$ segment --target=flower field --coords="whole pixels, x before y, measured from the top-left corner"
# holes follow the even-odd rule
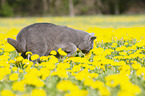
[[[68,17],[44,17],[36,18],[38,17],[28,18],[0,18],[0,96],[145,96],[145,15],[138,15],[136,16],[92,16],[76,17],[72,18]],[[7,43],[7,38],[12,38],[16,39],[18,32],[24,27],[30,24],[38,22],[45,22],[54,23],[58,25],[63,25],[88,32],[90,33],[94,33],[97,38],[94,43],[94,47],[89,54],[84,54],[78,49],[77,53],[71,57],[67,57],[65,52],[60,49],[58,52],[64,56],[59,59],[54,56],[56,52],[54,51],[51,52],[52,55],[38,57],[40,56],[36,54],[31,56],[31,59],[35,60],[40,57],[40,61],[35,64],[27,59],[23,59],[15,50],[11,45]],[[27,52],[27,55],[31,55],[31,52]]]

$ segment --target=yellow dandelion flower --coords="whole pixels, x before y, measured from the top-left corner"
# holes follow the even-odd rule
[[[16,59],[16,61],[20,62],[21,61],[24,59],[22,56],[18,56]]]
[[[2,55],[7,56],[11,55],[10,54],[9,52],[6,52]]]
[[[52,55],[56,55],[58,53],[54,50],[53,50],[49,53]]]
[[[42,64],[41,62],[42,66],[47,66],[45,67],[51,70],[55,69],[56,66],[54,66],[56,65],[50,62],[42,62]]]
[[[25,86],[23,81],[17,81],[19,82],[14,82],[12,86],[12,89],[15,91],[19,91],[23,92],[25,90]]]
[[[89,86],[95,85],[94,84],[94,80],[91,78],[86,78],[84,81],[84,85]]]
[[[99,88],[100,96],[109,96],[111,93],[109,91],[106,87],[101,87]]]
[[[59,63],[57,66],[57,68],[63,69],[70,68],[70,64],[68,63]]]
[[[62,80],[64,81],[60,81],[57,85],[57,87],[56,85],[57,89],[65,91],[72,89],[73,85],[73,83],[71,81],[67,80]]]
[[[50,74],[50,70],[47,68],[42,68],[41,67],[40,72],[42,76],[42,79],[45,80],[47,76],[48,77]]]
[[[5,43],[4,51],[9,52],[16,50],[15,49],[13,46],[7,43],[6,45]]]
[[[60,55],[65,56],[68,54],[62,50],[63,49],[59,48],[58,51]]]
[[[56,75],[61,78],[68,78],[67,70],[63,69],[61,69],[57,68],[56,70],[58,71],[54,71],[51,75],[52,76]]]
[[[86,54],[85,55],[86,58],[91,56],[93,54],[90,52]]]
[[[13,71],[17,71],[18,67],[13,67],[12,69]]]
[[[112,46],[110,47],[115,47],[119,44],[115,43],[112,43]]]
[[[11,64],[9,63],[13,63],[14,65],[15,61],[15,60],[10,59],[8,63]]]
[[[19,73],[23,73],[23,70],[21,69],[19,69]]]
[[[0,60],[0,67],[5,67],[9,68],[10,66],[11,65],[6,62],[7,61]]]
[[[73,90],[72,89],[70,93],[66,93],[65,96],[87,96],[88,95],[88,91],[86,90],[81,90],[77,88]]]
[[[18,78],[18,73],[12,73],[9,77],[10,80],[13,81],[17,80]]]
[[[58,58],[56,58],[56,57],[52,55],[49,60],[49,63],[53,63],[54,64],[58,62]]]
[[[11,73],[11,70],[7,67],[5,68],[0,68],[0,73],[1,71],[0,76],[0,80],[4,79],[5,75],[7,75]]]
[[[101,81],[96,80],[95,82],[90,85],[93,89],[95,89],[99,88],[99,89],[103,87],[104,85],[105,84]]]
[[[81,66],[79,65],[74,65],[72,69],[73,72],[77,72],[81,70]]]
[[[127,91],[122,91],[122,90],[118,92],[118,96],[136,96],[132,93]]]
[[[139,86],[135,85],[130,82],[123,82],[120,86],[121,91],[125,91],[129,93],[132,93],[134,95],[140,94],[141,92],[141,90]]]
[[[26,55],[30,54],[31,56],[32,54],[33,53],[29,51],[25,53],[27,54]]]
[[[23,68],[30,67],[33,65],[33,62],[28,60],[28,62],[25,62],[25,66],[24,64]],[[35,65],[37,65],[36,63]],[[26,71],[26,70],[25,69],[25,71]]]
[[[128,42],[125,42],[124,45],[128,45]]]
[[[90,76],[92,78],[96,78],[100,75],[96,73],[95,73],[91,73]]]
[[[42,89],[33,89],[31,93],[31,96],[46,96],[46,92]]]
[[[13,91],[7,90],[2,90],[1,92],[1,96],[17,96],[11,92]]]
[[[2,55],[0,56],[0,60],[9,61],[7,60],[11,57]]]
[[[45,61],[49,59],[48,58],[47,56],[41,56],[40,59],[41,61]]]
[[[39,55],[37,54],[35,54],[31,56],[31,60],[35,60],[39,58]]]
[[[132,64],[133,69],[137,70],[137,69],[141,68],[141,65],[137,63],[136,64]]]
[[[122,47],[118,47],[114,50],[118,51],[121,51],[126,49],[126,46],[120,46]]]
[[[30,61],[27,59],[23,59],[22,64],[28,64]]]
[[[145,75],[145,67],[142,67],[136,71],[136,74],[137,76],[144,75],[145,77],[144,73]]]
[[[2,48],[1,50],[0,48],[0,53],[3,52]]]

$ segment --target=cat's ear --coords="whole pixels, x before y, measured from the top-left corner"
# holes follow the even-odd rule
[[[92,36],[91,38],[90,36],[90,41],[94,41],[97,37],[96,36]]]
[[[91,41],[93,41],[98,37],[94,36],[96,34],[94,33],[88,33],[92,36],[88,39]]]

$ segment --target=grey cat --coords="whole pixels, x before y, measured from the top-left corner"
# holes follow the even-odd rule
[[[51,51],[52,50],[56,50],[56,51],[60,48],[69,54],[66,56],[70,56],[77,51],[77,47],[78,48],[84,53],[88,53],[93,47],[93,42],[96,37],[90,33],[85,32],[80,30],[76,30],[65,26],[61,26],[49,23],[36,23],[31,25],[30,25],[22,29],[18,34],[16,38],[16,40],[9,38],[7,39],[8,43],[9,43],[16,49],[18,53],[22,53],[22,55],[24,58],[28,57],[24,54],[28,51],[30,51],[34,54],[37,54],[41,56],[48,56]]]

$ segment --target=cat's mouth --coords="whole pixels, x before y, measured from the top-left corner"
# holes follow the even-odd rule
[[[90,50],[83,50],[81,51],[85,54],[89,53]]]

